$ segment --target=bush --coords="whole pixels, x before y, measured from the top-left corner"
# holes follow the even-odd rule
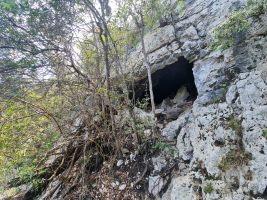
[[[1,132],[0,137],[0,184],[4,186],[14,178],[18,178],[17,184],[24,183],[29,183],[35,185],[33,182],[40,182],[37,177],[40,175],[36,173],[36,167],[37,163],[52,146],[59,136],[57,129],[46,115],[39,110],[27,104],[25,104],[19,101],[7,100],[0,103],[1,114],[0,119]],[[45,99],[33,92],[29,92],[25,97],[28,101],[45,109],[47,109],[47,112],[57,111],[59,103],[58,97],[53,97]]]
[[[176,153],[176,148],[169,144],[164,142],[157,142],[153,147],[154,150],[163,152],[164,154],[169,155],[173,157],[175,157]]]
[[[208,183],[204,188],[204,193],[208,194],[213,192],[214,190],[212,183]]]
[[[240,120],[233,116],[231,116],[228,122],[229,129],[230,127],[234,132],[235,130],[235,132],[238,136],[242,136],[242,134],[243,130],[242,125]]]
[[[213,32],[213,40],[211,45],[211,49],[219,49],[224,50],[231,47],[233,44],[235,37],[236,34],[243,32],[248,29],[251,24],[249,21],[250,16],[251,17],[256,17],[266,12],[267,10],[267,1],[265,0],[248,0],[246,6],[242,9],[233,13],[232,14],[225,23],[222,24],[215,28]]]
[[[241,149],[232,149],[227,153],[225,157],[222,158],[221,162],[220,162],[218,167],[223,171],[226,171],[232,168],[235,168],[241,166],[247,165],[248,163],[252,158],[252,157],[251,153],[248,153]]]

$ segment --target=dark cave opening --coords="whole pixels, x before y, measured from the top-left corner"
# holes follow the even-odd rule
[[[191,63],[183,57],[179,57],[178,61],[159,70],[152,74],[153,91],[154,95],[155,104],[160,104],[164,99],[169,98],[174,98],[179,88],[185,86],[189,94],[188,101],[193,101],[197,98],[198,92],[197,94],[197,89],[194,82],[194,77],[192,69],[193,67],[193,63]],[[139,81],[135,83],[134,87],[134,91],[135,101],[141,101],[149,96],[148,84],[148,80],[146,76],[146,78]],[[131,99],[133,99],[133,93],[130,94]]]

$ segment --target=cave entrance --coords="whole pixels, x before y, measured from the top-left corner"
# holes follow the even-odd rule
[[[160,70],[159,70],[152,74],[153,89],[154,95],[155,104],[158,105],[162,103],[164,99],[168,99],[168,98],[172,99],[177,98],[178,93],[177,92],[178,90],[183,93],[187,93],[187,97],[186,97],[185,101],[194,101],[197,97],[198,93],[194,81],[194,77],[192,69],[193,67],[193,63],[191,63],[186,59],[184,57],[180,57],[177,62],[167,66]],[[146,78],[136,82],[134,88],[135,100],[140,102],[145,99],[149,98],[148,79]],[[183,95],[186,96],[186,94]]]

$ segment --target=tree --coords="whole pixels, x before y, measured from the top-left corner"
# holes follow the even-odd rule
[[[111,89],[112,91],[111,84],[110,75],[111,71],[110,54],[110,45],[109,38],[110,40],[108,24],[107,23],[107,19],[110,15],[111,9],[109,5],[109,1],[107,0],[98,0],[98,2],[100,6],[100,12],[96,7],[91,1],[87,1],[85,0],[84,2],[85,4],[91,12],[93,21],[97,26],[99,30],[98,34],[99,40],[101,44],[103,49],[105,69],[106,87],[107,103],[109,107],[109,112],[111,120],[112,132],[114,138],[116,143],[116,148],[118,153],[121,154],[120,146],[119,141],[117,138],[116,129],[115,118],[114,120],[113,106],[111,102]]]
[[[152,109],[152,112],[155,116],[155,106],[153,90],[153,86],[151,74],[151,69],[150,62],[149,64],[144,40],[146,23],[148,23],[152,26],[156,20],[157,22],[158,18],[157,17],[152,15],[158,15],[157,14],[157,10],[152,9],[155,8],[157,4],[158,5],[159,1],[142,0],[136,1],[129,0],[124,2],[123,9],[125,12],[126,10],[125,15],[127,15],[131,16],[135,24],[138,29],[141,41],[143,58],[144,65],[147,71],[148,78],[149,84],[149,89],[151,105]],[[151,18],[148,18],[149,14],[151,14]],[[148,20],[148,19],[152,19],[153,20]],[[155,13],[156,10],[156,14]]]
[[[155,107],[153,89],[153,85],[151,75],[151,66],[148,60],[148,57],[144,39],[147,32],[154,29],[158,27],[160,21],[164,18],[164,21],[169,22],[175,27],[174,10],[175,6],[178,6],[180,11],[179,10],[181,17],[184,13],[184,6],[185,8],[184,0],[178,0],[174,2],[170,0],[163,1],[159,0],[127,0],[120,3],[120,18],[127,18],[123,21],[130,23],[134,23],[139,33],[141,43],[143,58],[143,62],[147,72],[149,84],[150,102],[151,100],[152,113],[155,114]]]
[[[60,106],[60,96],[50,96],[50,98],[42,98],[42,96],[37,94],[33,91],[24,91],[24,99],[8,100],[0,98],[0,133],[0,185],[2,186],[15,175],[19,177],[21,182],[36,181],[39,183],[42,180],[32,175],[36,173],[35,168],[40,159],[45,155],[46,151],[52,148],[54,142],[58,139],[61,134],[61,127],[54,115],[61,113]],[[18,172],[14,174],[14,168]]]
[[[0,5],[0,83],[6,84],[0,90],[0,108],[1,112],[0,121],[3,132],[0,136],[0,171],[5,168],[5,163],[9,163],[11,168],[19,169],[23,164],[22,176],[30,183],[29,177],[35,177],[36,167],[42,167],[48,156],[52,155],[57,157],[52,173],[48,174],[47,182],[56,178],[69,189],[66,193],[79,183],[85,184],[86,175],[91,176],[91,172],[88,168],[88,163],[95,167],[91,158],[99,157],[101,168],[101,159],[114,164],[114,158],[121,156],[121,149],[130,143],[135,145],[134,149],[138,150],[140,143],[144,141],[141,134],[145,127],[152,127],[150,123],[143,123],[135,118],[134,107],[129,98],[128,79],[133,80],[124,72],[130,47],[136,46],[137,40],[141,40],[144,63],[147,69],[150,82],[151,101],[153,114],[155,110],[152,87],[151,74],[144,38],[146,32],[156,26],[157,20],[160,15],[160,0],[135,1],[129,0],[123,1],[118,10],[128,7],[125,12],[127,16],[114,15],[107,0],[49,0],[45,1],[31,0],[1,0]],[[64,141],[65,151],[59,153],[53,149],[48,154],[44,153],[51,148],[58,136]],[[118,121],[115,115],[121,111],[129,110],[130,116],[126,122]],[[74,168],[78,169],[82,168],[75,178],[70,174]],[[134,23],[138,29],[135,36],[132,31]],[[48,197],[57,190],[52,189]],[[155,20],[151,20],[150,14],[154,16]],[[65,180],[72,184],[68,186]],[[116,91],[122,89],[123,93]],[[75,124],[77,118],[79,123]],[[47,74],[45,78],[41,76]]]
[[[71,0],[51,0],[44,2],[35,0],[31,1],[25,0],[3,0],[0,4],[0,78],[3,83],[7,82],[4,77],[9,76],[18,79],[20,84],[23,82],[32,81],[33,77],[37,80],[43,77],[38,77],[38,71],[44,71],[49,72],[48,76],[53,76],[55,66],[58,66],[68,68],[88,81],[90,79],[76,65],[73,58],[72,46],[74,41],[73,34],[74,26],[75,28],[77,10],[74,9],[76,2]]]

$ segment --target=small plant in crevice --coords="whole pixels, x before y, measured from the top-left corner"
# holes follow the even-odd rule
[[[211,102],[211,104],[218,104],[223,102],[225,98],[223,97],[225,96],[217,96],[213,98]]]
[[[167,155],[171,155],[169,156],[175,157],[176,153],[176,148],[169,144],[164,142],[159,142],[161,141],[157,142],[156,142],[152,148],[156,151],[159,151],[165,153]]]
[[[253,172],[250,170],[248,170],[246,174],[244,176],[245,180],[250,181],[253,179]]]
[[[256,17],[266,12],[267,10],[267,4],[265,0],[247,0],[247,4],[246,5],[243,9],[233,12],[226,22],[220,25],[216,28],[214,29],[213,34],[213,40],[211,45],[211,49],[213,50],[218,49],[224,50],[231,47],[233,44],[235,39],[235,35],[239,33],[244,32],[251,26],[251,22],[249,22],[249,18],[254,17]]]
[[[243,144],[243,131],[241,119],[240,121],[236,116],[232,115],[231,115],[228,120],[227,122],[227,126],[233,130],[235,132],[237,140],[237,143],[235,148],[239,151],[240,149],[240,151],[244,151]]]
[[[238,118],[233,115],[231,116],[230,116],[227,123],[228,127],[232,129],[235,133],[237,138],[237,143],[221,160],[218,166],[222,171],[226,171],[232,168],[236,168],[240,166],[247,165],[250,160],[252,160],[252,154],[248,152],[246,152],[243,146],[243,130],[241,122]]]
[[[267,128],[263,130],[263,135],[265,138],[266,140],[267,138]]]
[[[148,110],[150,103],[150,99],[151,98],[147,97],[145,98],[144,98],[140,101],[137,102],[137,107],[141,108],[143,110]]]
[[[218,92],[215,93],[213,97],[206,105],[215,104],[217,104],[222,103],[226,101],[226,94],[228,90],[229,84],[230,83],[223,83],[217,86],[213,86],[215,87],[213,89],[217,91],[220,91],[218,95]]]
[[[208,183],[203,189],[204,193],[209,194],[213,192],[214,190],[212,183]]]
[[[185,14],[185,8],[186,4],[185,6],[185,0],[178,0],[177,3],[178,1],[179,15],[181,17],[183,17]]]
[[[245,12],[242,9],[241,11],[237,11],[232,14],[227,21],[216,28],[214,30],[213,43],[212,41],[211,48],[212,50],[219,49],[224,50],[231,47],[233,45],[235,37],[234,35],[237,33],[240,33],[248,29],[249,25],[250,25],[247,20],[247,16]]]
[[[238,168],[236,167],[247,165],[250,160],[252,160],[252,156],[251,153],[246,152],[242,149],[232,149],[222,158],[218,166],[222,171],[226,171],[232,168]]]
[[[231,128],[234,132],[235,130],[235,132],[239,137],[242,136],[242,126],[241,121],[234,116],[231,116],[228,121],[228,125],[230,129]]]

